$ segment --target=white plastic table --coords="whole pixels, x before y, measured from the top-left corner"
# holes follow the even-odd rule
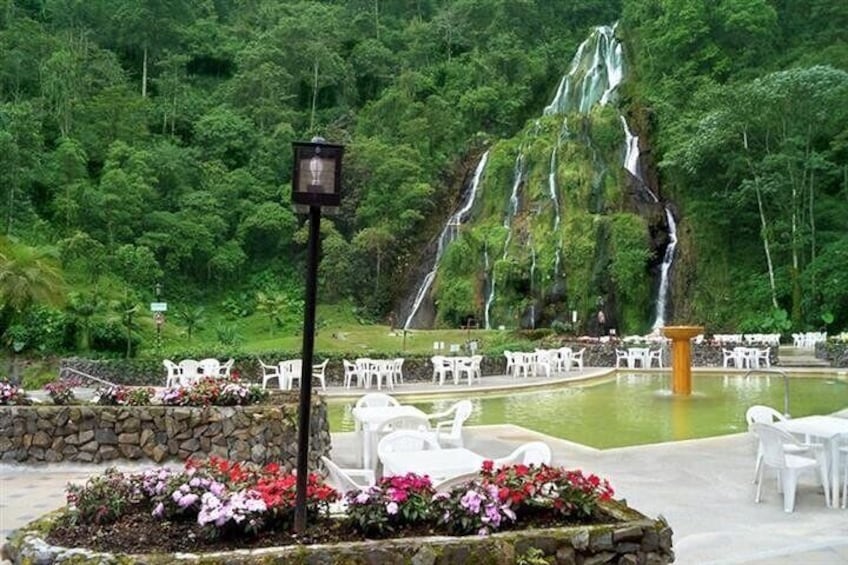
[[[627,362],[629,368],[635,368],[638,361],[641,368],[648,368],[650,365],[650,348],[640,348],[627,348],[628,355]]]
[[[426,419],[426,414],[418,408],[408,405],[402,405],[398,406],[364,407],[354,408],[352,412],[357,428],[361,430],[363,451],[363,466],[369,469],[373,468],[371,460],[372,444],[375,440],[376,431],[382,423],[391,418],[402,416],[418,416]]]
[[[773,425],[783,430],[795,434],[804,434],[822,440],[824,444],[826,456],[829,460],[830,469],[828,473],[831,489],[831,507],[839,507],[839,489],[840,485],[839,462],[839,448],[842,438],[848,437],[848,419],[839,417],[815,415],[777,422]]]
[[[383,475],[404,475],[411,472],[420,475],[427,475],[434,481],[441,481],[455,476],[480,470],[485,457],[465,448],[451,448],[447,449],[393,452],[384,455],[381,459],[383,466]]]

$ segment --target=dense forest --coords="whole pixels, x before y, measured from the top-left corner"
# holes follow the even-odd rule
[[[534,283],[537,250],[532,243],[485,269],[463,259],[504,248],[503,205],[482,197],[468,228],[457,235],[433,288],[436,325],[457,325],[470,316],[483,320],[492,284],[504,291],[494,303],[495,323],[513,327],[564,324],[574,309],[584,321],[601,305],[620,328],[632,332],[650,329],[666,220],[636,201],[622,166],[626,140],[617,120],[623,114],[640,140],[644,181],[678,219],[678,258],[670,276],[670,320],[705,322],[712,329],[766,330],[848,325],[848,307],[842,288],[848,249],[848,6],[824,0],[618,0],[355,0],[295,1],[251,0],[0,0],[0,218],[5,236],[0,253],[3,341],[15,350],[126,349],[137,319],[158,296],[184,306],[173,314],[191,329],[201,305],[238,317],[258,312],[294,316],[302,306],[306,227],[290,205],[291,142],[319,136],[345,145],[342,208],[323,222],[319,301],[352,303],[363,320],[404,314],[444,223],[459,206],[481,156],[490,151],[489,174],[508,196],[520,147],[528,147],[528,160],[548,163],[553,142],[564,156],[607,162],[604,197],[596,190],[561,194],[562,232],[526,226],[546,264],[575,262],[546,283]],[[583,116],[567,116],[575,138],[591,139],[597,152],[532,136],[543,130],[564,140],[560,117],[542,116],[579,46],[595,26],[616,24],[614,33],[628,62],[614,101]],[[524,223],[534,224],[532,199],[544,196],[548,173],[527,168]],[[592,185],[589,169],[562,160],[555,173],[561,184]]]

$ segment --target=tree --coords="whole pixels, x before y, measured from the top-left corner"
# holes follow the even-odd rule
[[[256,296],[257,310],[267,316],[269,323],[269,334],[272,335],[276,327],[282,326],[283,322],[283,316],[288,303],[287,297],[283,294],[279,293],[269,294],[259,291]]]
[[[0,324],[4,345],[11,351],[10,362],[10,376],[13,383],[18,381],[16,354],[26,347],[26,343],[20,343],[16,338],[14,327],[29,308],[35,305],[60,306],[64,300],[64,281],[55,250],[48,248],[35,248],[20,244],[8,238],[0,238]]]
[[[186,333],[188,341],[190,342],[195,329],[206,321],[205,310],[203,307],[195,307],[185,306],[176,310],[175,314],[177,318],[186,328]]]

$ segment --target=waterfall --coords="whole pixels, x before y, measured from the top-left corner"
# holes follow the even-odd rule
[[[504,221],[503,226],[507,231],[507,236],[504,244],[503,259],[507,258],[512,233],[510,228],[512,219],[518,211],[519,204],[518,193],[524,174],[524,157],[523,150],[520,149],[515,161],[514,170],[514,175],[510,201]],[[490,286],[485,305],[485,325],[486,329],[491,329],[490,312],[491,306],[495,299],[495,275],[492,269],[490,276]],[[486,269],[488,273],[488,253],[486,256]]]
[[[575,112],[586,113],[596,104],[604,105],[613,101],[624,74],[623,50],[615,35],[616,26],[600,26],[594,29],[587,39],[579,46],[571,62],[568,73],[562,78],[552,101],[544,110],[545,115]],[[664,205],[669,234],[669,242],[665,251],[660,273],[660,281],[656,304],[656,314],[653,328],[657,329],[665,324],[669,284],[669,275],[677,243],[677,230],[676,223],[669,207]],[[660,203],[658,196],[652,192],[645,182],[640,167],[639,139],[630,130],[624,116],[621,116],[625,137],[626,148],[623,166],[637,181],[653,202]]]
[[[439,262],[446,248],[456,237],[459,228],[474,205],[481,178],[490,152],[486,151],[481,158],[476,168],[469,192],[461,208],[450,217],[444,227],[438,239],[437,250],[432,269],[426,274],[418,288],[412,308],[403,326],[405,330],[410,329],[411,324],[431,286],[436,274]]]
[[[488,274],[490,286],[488,295],[485,303],[484,312],[485,329],[491,329],[490,320],[490,313],[491,305],[494,300],[495,292],[495,279],[493,270],[490,272],[490,265],[487,242],[484,248],[484,268],[486,273]]]
[[[660,282],[655,307],[655,320],[652,326],[652,330],[656,331],[665,325],[665,320],[668,298],[669,274],[677,244],[677,231],[676,222],[668,206],[664,204],[664,210],[668,226],[669,241],[666,247],[660,271]],[[624,167],[638,180],[639,184],[655,203],[660,203],[659,199],[644,182],[641,172],[639,161],[640,155],[638,137],[632,134],[624,116],[620,116],[624,128],[626,149],[624,163]]]
[[[531,248],[531,256],[532,260],[530,270],[530,291],[531,303],[530,307],[531,323],[531,329],[535,329],[535,300],[533,297],[533,285],[535,276],[536,262],[536,258],[535,249],[531,238],[529,243]]]
[[[553,100],[544,110],[545,115],[577,111],[585,114],[597,103],[604,105],[612,100],[616,89],[623,77],[623,65],[622,46],[614,36],[615,26],[599,26],[593,30],[589,37],[580,45],[571,63],[569,71],[561,80]],[[587,52],[594,47],[591,57],[587,56]]]
[[[652,329],[656,331],[663,327],[666,321],[665,319],[669,282],[669,271],[672,264],[677,243],[677,236],[676,223],[672,214],[668,206],[664,206],[669,229],[669,240],[664,255],[661,271],[660,283],[656,305],[656,316]]]
[[[558,146],[555,146],[551,154],[549,173],[548,178],[549,190],[555,213],[555,217],[554,230],[556,231],[559,227],[561,218],[560,217],[560,213],[556,185],[556,158]]]

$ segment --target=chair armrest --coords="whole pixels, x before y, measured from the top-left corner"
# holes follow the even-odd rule
[[[444,412],[439,412],[430,414],[426,414],[425,417],[430,420],[435,419],[443,418],[447,416],[452,412],[448,411],[442,411]]]
[[[443,427],[447,427],[448,429],[451,425],[452,427],[453,421],[452,420],[448,421],[444,421],[438,422],[435,425],[435,431],[439,432],[440,431],[441,431]]]

